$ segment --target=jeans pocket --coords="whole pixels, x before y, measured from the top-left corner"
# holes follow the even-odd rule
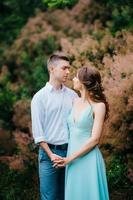
[[[40,164],[41,162],[50,160],[47,154],[44,150],[40,149],[39,150],[39,160]]]

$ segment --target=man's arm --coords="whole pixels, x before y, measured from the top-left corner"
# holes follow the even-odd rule
[[[41,143],[40,141],[40,145],[43,150],[44,148],[44,150],[47,154],[49,157],[51,161],[63,160],[62,157],[59,156],[53,153],[46,142],[42,141]]]
[[[43,150],[44,148],[44,150],[47,154],[51,160],[52,161],[58,160],[60,158],[61,160],[61,157],[57,155],[54,154],[49,147],[46,141],[45,140],[45,136],[44,132],[43,127],[42,125],[45,117],[45,112],[43,108],[43,104],[42,106],[40,99],[39,100],[38,96],[34,96],[31,102],[31,112],[32,126],[32,130],[33,136],[35,143],[40,145]]]

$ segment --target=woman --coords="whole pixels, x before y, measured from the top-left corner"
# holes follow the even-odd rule
[[[68,153],[66,158],[64,158],[63,162],[58,162],[54,165],[57,167],[62,167],[67,165],[66,170],[65,193],[65,200],[107,200],[109,199],[105,167],[104,161],[101,153],[97,145],[98,145],[102,132],[103,125],[105,120],[108,116],[108,110],[109,110],[105,95],[104,95],[102,86],[101,81],[101,77],[99,73],[95,68],[89,67],[83,67],[79,69],[76,77],[73,80],[74,85],[74,89],[79,91],[81,95],[81,98],[78,98],[74,101],[73,108],[68,120],[68,125],[70,136],[68,148]]]

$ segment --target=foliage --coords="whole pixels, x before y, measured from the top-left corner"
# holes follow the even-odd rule
[[[41,7],[42,3],[41,0],[28,0],[24,1],[18,0],[3,0],[1,1],[0,2],[0,23],[0,37],[1,41],[7,40],[6,41],[6,43],[12,43],[15,38],[17,37],[20,32],[22,27],[26,22],[28,18],[34,14],[35,8]]]
[[[114,146],[115,146],[115,151],[122,151],[126,152],[127,148],[129,150],[127,151],[132,151],[132,138],[130,133],[133,129],[132,125],[133,115],[133,97],[132,99],[133,91],[133,78],[132,65],[133,59],[132,54],[126,54],[125,56],[121,55],[116,55],[113,61],[107,57],[104,58],[105,70],[108,70],[106,71],[106,75],[104,78],[104,83],[106,91],[106,95],[108,96],[110,107],[111,107],[110,112],[110,119],[106,125],[107,125],[105,132],[109,132],[107,131],[110,130],[109,133],[110,142],[108,142]],[[119,90],[119,94],[118,96],[118,92]]]
[[[22,91],[18,93],[22,94],[20,93],[23,91],[26,95],[27,93],[27,97],[29,97],[43,87],[46,82],[47,82],[48,78],[48,73],[47,69],[46,62],[45,58],[42,56],[38,56],[40,57],[35,58],[34,62],[32,61],[27,64],[32,65],[32,68],[27,69],[27,72],[24,67],[22,71],[21,69],[20,76],[22,80],[24,80],[25,83],[22,88],[22,86],[21,85],[19,90]],[[34,84],[34,88],[33,86]],[[28,93],[29,91],[29,95]]]
[[[78,0],[42,0],[45,6],[46,4],[47,7],[54,8],[59,8],[72,7],[76,2],[77,4]]]
[[[126,1],[120,0],[116,1],[114,0],[102,0],[99,2],[100,1],[96,1],[101,4],[104,8],[104,12],[106,13],[107,12],[111,13],[111,15],[106,15],[106,20],[105,18],[106,24],[110,29],[112,33],[116,33],[116,31],[123,29],[132,29],[133,31],[133,1],[131,0],[124,0]]]
[[[46,10],[50,7],[59,8],[72,7],[76,2],[77,4],[77,0],[70,0],[72,1],[66,0],[28,0],[24,1],[18,0],[1,0],[0,3],[0,40],[8,44],[12,44],[13,40],[18,36],[20,32],[22,27],[24,26],[28,19],[30,17],[34,15],[36,10],[38,9],[42,10]]]
[[[10,168],[6,165],[2,163],[0,163],[1,172],[0,185],[0,199],[3,200],[17,200],[17,199],[21,200],[25,199],[26,200],[33,200],[38,199],[38,192],[36,189],[35,182],[37,185],[37,177],[35,176],[37,169],[36,163],[32,160],[29,160],[27,164],[27,168],[22,171],[15,170],[13,169],[8,169]]]
[[[11,91],[8,87],[2,86],[0,88],[0,119],[2,124],[1,124],[4,128],[8,129],[12,129],[14,127],[12,122],[13,110],[13,106],[15,102],[17,99],[17,98],[13,91]]]
[[[13,121],[12,120],[14,112],[13,107],[16,101],[17,101],[20,99],[27,98],[31,98],[31,95],[38,91],[41,87],[43,87],[45,83],[48,79],[48,74],[46,66],[46,63],[44,63],[44,59],[40,57],[36,59],[35,60],[33,64],[32,69],[28,72],[21,70],[20,74],[21,80],[23,77],[23,79],[25,83],[23,83],[19,85],[15,83],[12,89],[12,84],[9,80],[7,81],[0,82],[0,118],[1,126],[4,128],[9,129],[13,129],[14,127]],[[17,88],[17,89],[14,88],[18,87]],[[33,86],[34,84],[34,88]]]
[[[121,188],[125,188],[130,187],[130,182],[127,177],[127,169],[126,160],[124,160],[123,156],[118,155],[114,155],[116,156],[113,156],[110,162],[108,163],[107,168],[107,174],[110,190],[111,191],[115,189],[116,190]]]

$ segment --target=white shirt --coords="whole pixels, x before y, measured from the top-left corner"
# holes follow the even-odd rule
[[[44,141],[48,143],[58,145],[63,144],[68,142],[68,133],[66,125],[67,118],[70,112],[72,107],[72,103],[74,98],[78,97],[78,95],[72,90],[64,86],[59,90],[55,90],[53,86],[48,82],[47,82],[45,86],[35,94],[31,102],[31,109],[32,125],[32,129],[33,137],[35,141],[35,143],[40,143],[38,142]]]

